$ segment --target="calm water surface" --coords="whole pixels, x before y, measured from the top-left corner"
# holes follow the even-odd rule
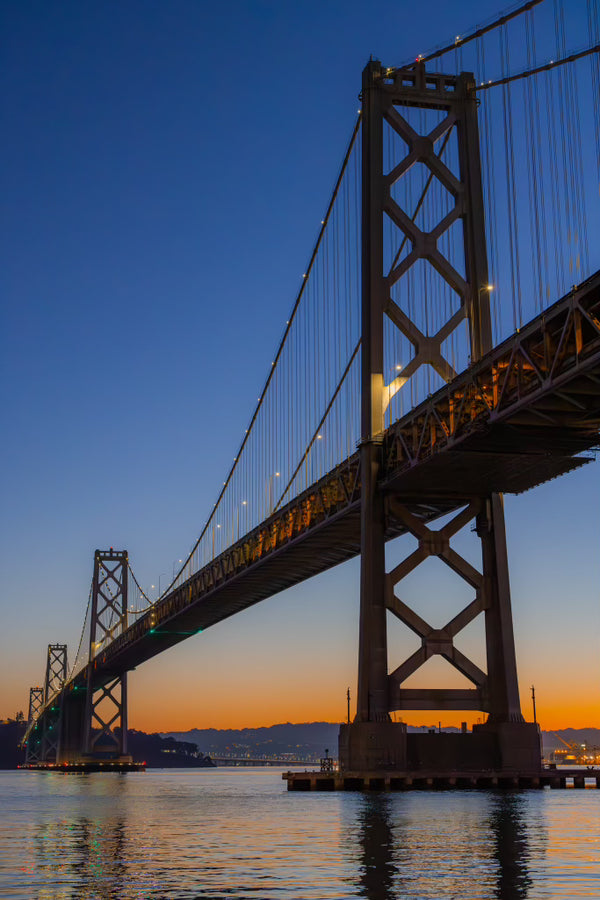
[[[463,900],[600,897],[600,791],[460,792],[409,792],[400,794],[288,793],[277,769],[215,769],[211,770],[155,770],[144,773],[72,775],[0,771],[0,897],[45,900],[137,900],[210,898],[217,900],[331,900],[336,898]]]

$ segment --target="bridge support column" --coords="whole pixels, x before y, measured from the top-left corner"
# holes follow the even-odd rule
[[[483,570],[483,588],[486,596],[485,609],[485,625],[488,675],[487,680],[487,690],[489,701],[489,722],[524,722],[520,707],[512,618],[509,575],[503,504],[503,498],[495,494],[482,500],[482,510],[476,518],[476,530],[481,542]]]
[[[515,769],[523,773],[540,771],[542,754],[539,727],[534,723],[526,723],[521,712],[514,640],[503,502],[503,498],[496,493],[484,500],[483,508],[476,521],[476,528],[482,547],[484,590],[487,596],[485,608],[485,622],[487,669],[488,720],[483,726],[474,726],[474,732],[495,734],[500,765],[505,769]]]
[[[85,737],[86,691],[78,689],[69,691],[63,696],[61,737],[59,763],[76,763],[81,760]]]
[[[385,762],[397,757],[392,737],[387,690],[387,645],[385,591],[385,543],[383,498],[378,489],[383,425],[383,322],[385,295],[381,279],[383,255],[383,239],[381,209],[383,201],[383,122],[380,98],[373,85],[369,66],[363,76],[362,249],[361,445],[360,455],[361,477],[361,561],[358,682],[356,722],[345,727],[340,751],[347,767],[351,762]]]
[[[385,593],[385,556],[383,500],[376,487],[380,464],[381,446],[374,442],[367,442],[361,448],[361,467],[362,477],[360,606],[357,722],[389,722],[387,680],[387,639]]]

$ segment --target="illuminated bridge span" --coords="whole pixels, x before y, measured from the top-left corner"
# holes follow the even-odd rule
[[[410,516],[424,523],[464,505],[465,499],[495,492],[521,492],[594,460],[579,454],[598,445],[600,425],[600,277],[599,273],[447,386],[385,431],[380,486],[389,500],[386,515],[386,540],[410,530]],[[361,455],[357,452],[164,597],[98,655],[96,666],[116,671],[133,667],[189,636],[279,591],[300,582],[360,553]],[[401,496],[409,516],[397,507],[396,497]]]
[[[357,715],[340,734],[340,760],[344,770],[412,769],[431,764],[431,751],[390,718],[391,711],[431,709],[479,710],[488,714],[486,723],[456,742],[447,766],[531,772],[539,768],[539,733],[521,714],[514,649],[502,493],[525,491],[592,461],[600,440],[600,282],[598,246],[588,247],[587,234],[599,234],[600,116],[598,110],[600,25],[597,2],[589,2],[588,50],[571,54],[562,4],[554,4],[550,56],[542,58],[544,4],[534,0],[464,39],[405,66],[388,68],[371,61],[363,72],[362,105],[314,249],[264,387],[222,489],[195,546],[171,585],[153,604],[141,589],[124,551],[96,551],[92,584],[80,648],[69,673],[65,645],[50,646],[45,687],[32,689],[27,744],[30,764],[127,757],[127,671],[192,635],[274,594],[360,554],[361,570]],[[432,554],[467,582],[474,599],[449,622],[430,624],[396,595],[396,586]],[[403,683],[433,655],[441,655],[470,681],[470,689],[410,689]],[[386,616],[393,615],[420,638],[421,646],[393,671],[388,671]],[[485,622],[487,667],[485,672],[454,645],[455,636],[480,614]],[[452,548],[450,539],[471,522],[481,544],[481,566],[477,569]],[[408,532],[417,538],[418,547],[391,571],[385,571],[385,542]],[[440,56],[473,52],[476,75],[433,71],[429,64]],[[521,71],[508,64],[513,59],[520,46],[525,64]]]
[[[283,757],[243,757],[211,756],[212,761],[218,766],[246,766],[250,767],[255,766],[275,766],[279,767],[290,766],[314,766],[316,761],[313,759],[291,758]]]

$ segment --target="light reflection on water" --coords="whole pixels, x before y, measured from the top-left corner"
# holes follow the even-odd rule
[[[471,900],[600,897],[600,791],[460,792],[410,792],[399,794],[287,793],[276,769],[219,769],[116,774],[68,775],[56,773],[0,772],[0,897],[27,900],[196,900],[343,900],[356,897],[368,900]]]

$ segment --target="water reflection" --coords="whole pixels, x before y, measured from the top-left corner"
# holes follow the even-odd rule
[[[38,827],[34,836],[34,845],[36,854],[37,872],[43,882],[38,887],[37,900],[89,900],[101,897],[131,900],[136,896],[128,891],[125,858],[125,822],[119,821],[99,824],[85,818],[69,822],[46,823]]]
[[[392,900],[396,896],[394,892],[394,881],[397,874],[396,866],[393,860],[394,840],[391,824],[391,808],[392,798],[388,795],[368,795],[364,799],[359,815],[359,830],[361,849],[360,885],[366,900]]]
[[[356,810],[355,826],[347,829],[345,839],[357,842],[358,860],[356,886],[365,900],[396,900],[400,898],[471,898],[479,900],[527,900],[534,882],[530,869],[534,858],[543,858],[546,828],[536,812],[536,798],[530,793],[459,792],[414,792],[403,794],[376,794],[363,796]]]
[[[495,841],[495,851],[498,867],[497,883],[495,896],[501,900],[526,900],[533,884],[528,865],[530,854],[527,821],[525,816],[527,795],[510,793],[493,795],[489,825]],[[538,844],[542,835],[538,833],[535,838]]]
[[[0,819],[0,896],[12,900],[304,900],[457,900],[532,900],[541,896],[570,897],[598,896],[597,857],[592,849],[600,842],[599,792],[530,791],[509,793],[485,791],[409,791],[402,793],[311,792],[287,794],[268,771],[203,770],[191,772],[148,773],[144,776],[71,778],[0,773],[3,815]]]

